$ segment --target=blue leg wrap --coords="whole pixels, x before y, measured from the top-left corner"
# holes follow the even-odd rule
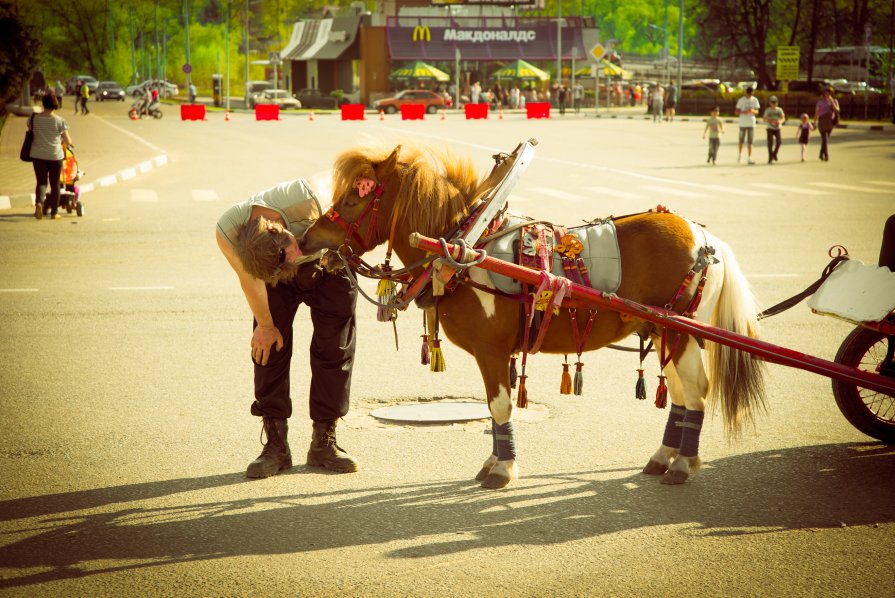
[[[493,430],[496,448],[495,453],[500,461],[516,459],[516,451],[514,434],[512,421],[502,425],[493,424]]]
[[[684,420],[678,424],[682,429],[682,438],[680,448],[680,455],[686,457],[694,457],[698,455],[699,441],[704,415],[703,411],[686,410]]]
[[[687,409],[672,404],[670,408],[669,415],[662,442],[663,445],[672,448],[680,448],[683,428],[679,425],[684,419]]]

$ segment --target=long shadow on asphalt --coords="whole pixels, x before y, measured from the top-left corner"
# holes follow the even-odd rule
[[[529,476],[505,491],[483,491],[472,481],[447,481],[272,496],[211,502],[189,502],[189,497],[179,497],[176,506],[141,508],[127,503],[245,483],[242,473],[130,485],[0,502],[5,537],[28,536],[0,547],[0,566],[8,569],[0,588],[21,587],[57,580],[174,563],[253,555],[288,554],[345,547],[416,541],[417,545],[385,553],[392,558],[403,559],[450,554],[505,545],[549,545],[654,526],[683,525],[682,533],[705,537],[766,533],[770,531],[895,523],[895,449],[875,442],[802,447],[734,456],[715,461],[683,486],[670,487],[632,469],[578,471]]]

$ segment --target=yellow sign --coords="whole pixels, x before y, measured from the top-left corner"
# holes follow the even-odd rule
[[[779,46],[777,50],[776,73],[776,79],[780,81],[799,80],[799,67],[800,55],[799,46]]]
[[[420,25],[414,27],[412,38],[413,41],[431,41],[431,32],[429,26],[418,26]]]
[[[605,56],[606,52],[605,48],[598,42],[594,47],[590,49],[590,54],[598,60],[600,60]]]

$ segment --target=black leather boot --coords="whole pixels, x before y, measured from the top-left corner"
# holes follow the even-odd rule
[[[344,473],[355,472],[359,469],[357,461],[343,450],[336,443],[336,420],[323,422],[314,421],[311,446],[308,453],[307,460],[307,465],[323,467],[333,472]]]
[[[263,431],[267,438],[267,441],[262,452],[256,460],[249,464],[246,473],[247,478],[264,478],[272,476],[292,467],[292,459],[287,440],[288,427],[286,419],[278,419],[263,417]]]

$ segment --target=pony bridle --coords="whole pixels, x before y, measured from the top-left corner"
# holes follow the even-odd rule
[[[381,198],[384,193],[388,177],[378,184],[370,178],[358,177],[353,183],[352,188],[357,190],[360,198],[365,197],[372,192],[372,198],[355,222],[349,222],[336,210],[334,205],[323,215],[346,231],[345,237],[339,249],[340,253],[344,250],[349,249],[348,242],[353,239],[360,247],[362,254],[379,245],[382,241],[378,232],[377,221]],[[362,237],[358,231],[366,223],[366,235]]]

